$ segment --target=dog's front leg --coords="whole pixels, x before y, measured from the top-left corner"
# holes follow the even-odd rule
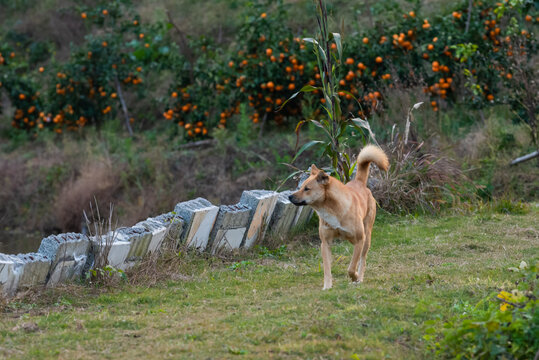
[[[332,288],[331,260],[331,251],[330,247],[333,237],[329,234],[320,230],[321,246],[321,253],[323,261],[324,275],[324,283],[323,290],[327,290]]]

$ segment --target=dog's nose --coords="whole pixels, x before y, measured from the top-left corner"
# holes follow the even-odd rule
[[[289,195],[288,199],[289,199],[290,202],[294,202],[294,196],[293,195]]]

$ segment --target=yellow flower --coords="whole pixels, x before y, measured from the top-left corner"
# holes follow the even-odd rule
[[[496,296],[499,298],[505,300],[511,300],[513,296],[512,295],[512,294],[506,291],[502,291]]]
[[[508,304],[504,302],[504,304],[503,302],[500,306],[500,310],[503,312],[506,311],[509,305]]]

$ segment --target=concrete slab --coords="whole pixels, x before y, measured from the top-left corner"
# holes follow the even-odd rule
[[[132,226],[134,227],[121,228],[117,230],[118,236],[118,241],[126,241],[131,243],[130,251],[127,256],[127,261],[134,261],[142,259],[148,251],[152,236],[151,232],[147,230],[143,227],[137,226]]]
[[[23,268],[23,262],[15,256],[6,254],[0,254],[0,291],[2,295],[7,296],[11,296],[15,294],[18,288],[20,278]]]
[[[249,221],[249,225],[245,234],[242,246],[248,248],[252,247],[256,243],[262,240],[267,229],[278,198],[278,193],[273,191],[261,190],[252,190],[248,191],[244,191],[239,202],[253,209]]]
[[[65,233],[67,234],[52,235],[43,239],[39,248],[38,253],[43,255],[51,259],[51,266],[48,277],[47,285],[53,285],[59,282],[63,282],[73,280],[81,275],[84,266],[87,260],[90,244],[89,238],[84,235],[76,233]]]
[[[176,247],[178,246],[181,240],[183,231],[185,226],[185,220],[181,216],[174,212],[171,212],[163,214],[149,219],[162,223],[167,229],[166,238],[169,239],[175,243]]]
[[[45,285],[52,261],[47,257],[41,254],[37,253],[28,253],[26,254],[18,254],[17,256],[24,264],[22,273],[19,280],[19,288],[24,287],[28,287],[38,285]]]
[[[131,249],[131,243],[126,240],[124,236],[119,236],[118,232],[111,232],[100,237],[92,237],[91,241],[95,259],[100,256],[106,256],[108,265],[109,265],[115,268],[125,270],[126,266],[126,260]],[[96,265],[92,265],[93,268]]]
[[[167,226],[161,222],[149,218],[146,220],[138,223],[134,226],[142,227],[151,233],[151,239],[147,249],[149,253],[155,253],[161,246],[165,238],[167,231]]]
[[[288,196],[294,192],[289,190],[280,193],[275,206],[275,209],[272,216],[269,227],[269,231],[274,234],[284,235],[288,233],[291,229],[296,219],[296,215],[299,208],[295,205],[290,202]]]
[[[292,228],[296,227],[300,228],[306,226],[307,224],[310,220],[313,214],[313,209],[309,206],[300,206],[302,207],[298,207],[297,213],[292,225]]]
[[[219,208],[207,200],[202,198],[198,198],[190,201],[180,203],[176,205],[175,212],[185,220],[185,227],[181,238],[183,243],[190,247],[192,247],[202,251],[206,249],[209,240],[209,236],[217,216]]]
[[[231,251],[237,249],[241,246],[246,230],[245,226],[244,228],[226,229],[221,229],[216,232],[216,238],[211,250],[211,254],[217,254],[222,252]]]
[[[210,237],[209,247],[211,248],[211,253],[214,254],[221,251],[236,249],[240,247],[251,215],[251,208],[243,204],[239,203],[235,205],[221,205],[214,225]]]

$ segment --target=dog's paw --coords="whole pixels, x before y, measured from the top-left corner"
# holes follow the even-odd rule
[[[324,285],[322,290],[324,291],[326,290],[330,290],[332,288],[332,284],[328,284],[330,285]]]

